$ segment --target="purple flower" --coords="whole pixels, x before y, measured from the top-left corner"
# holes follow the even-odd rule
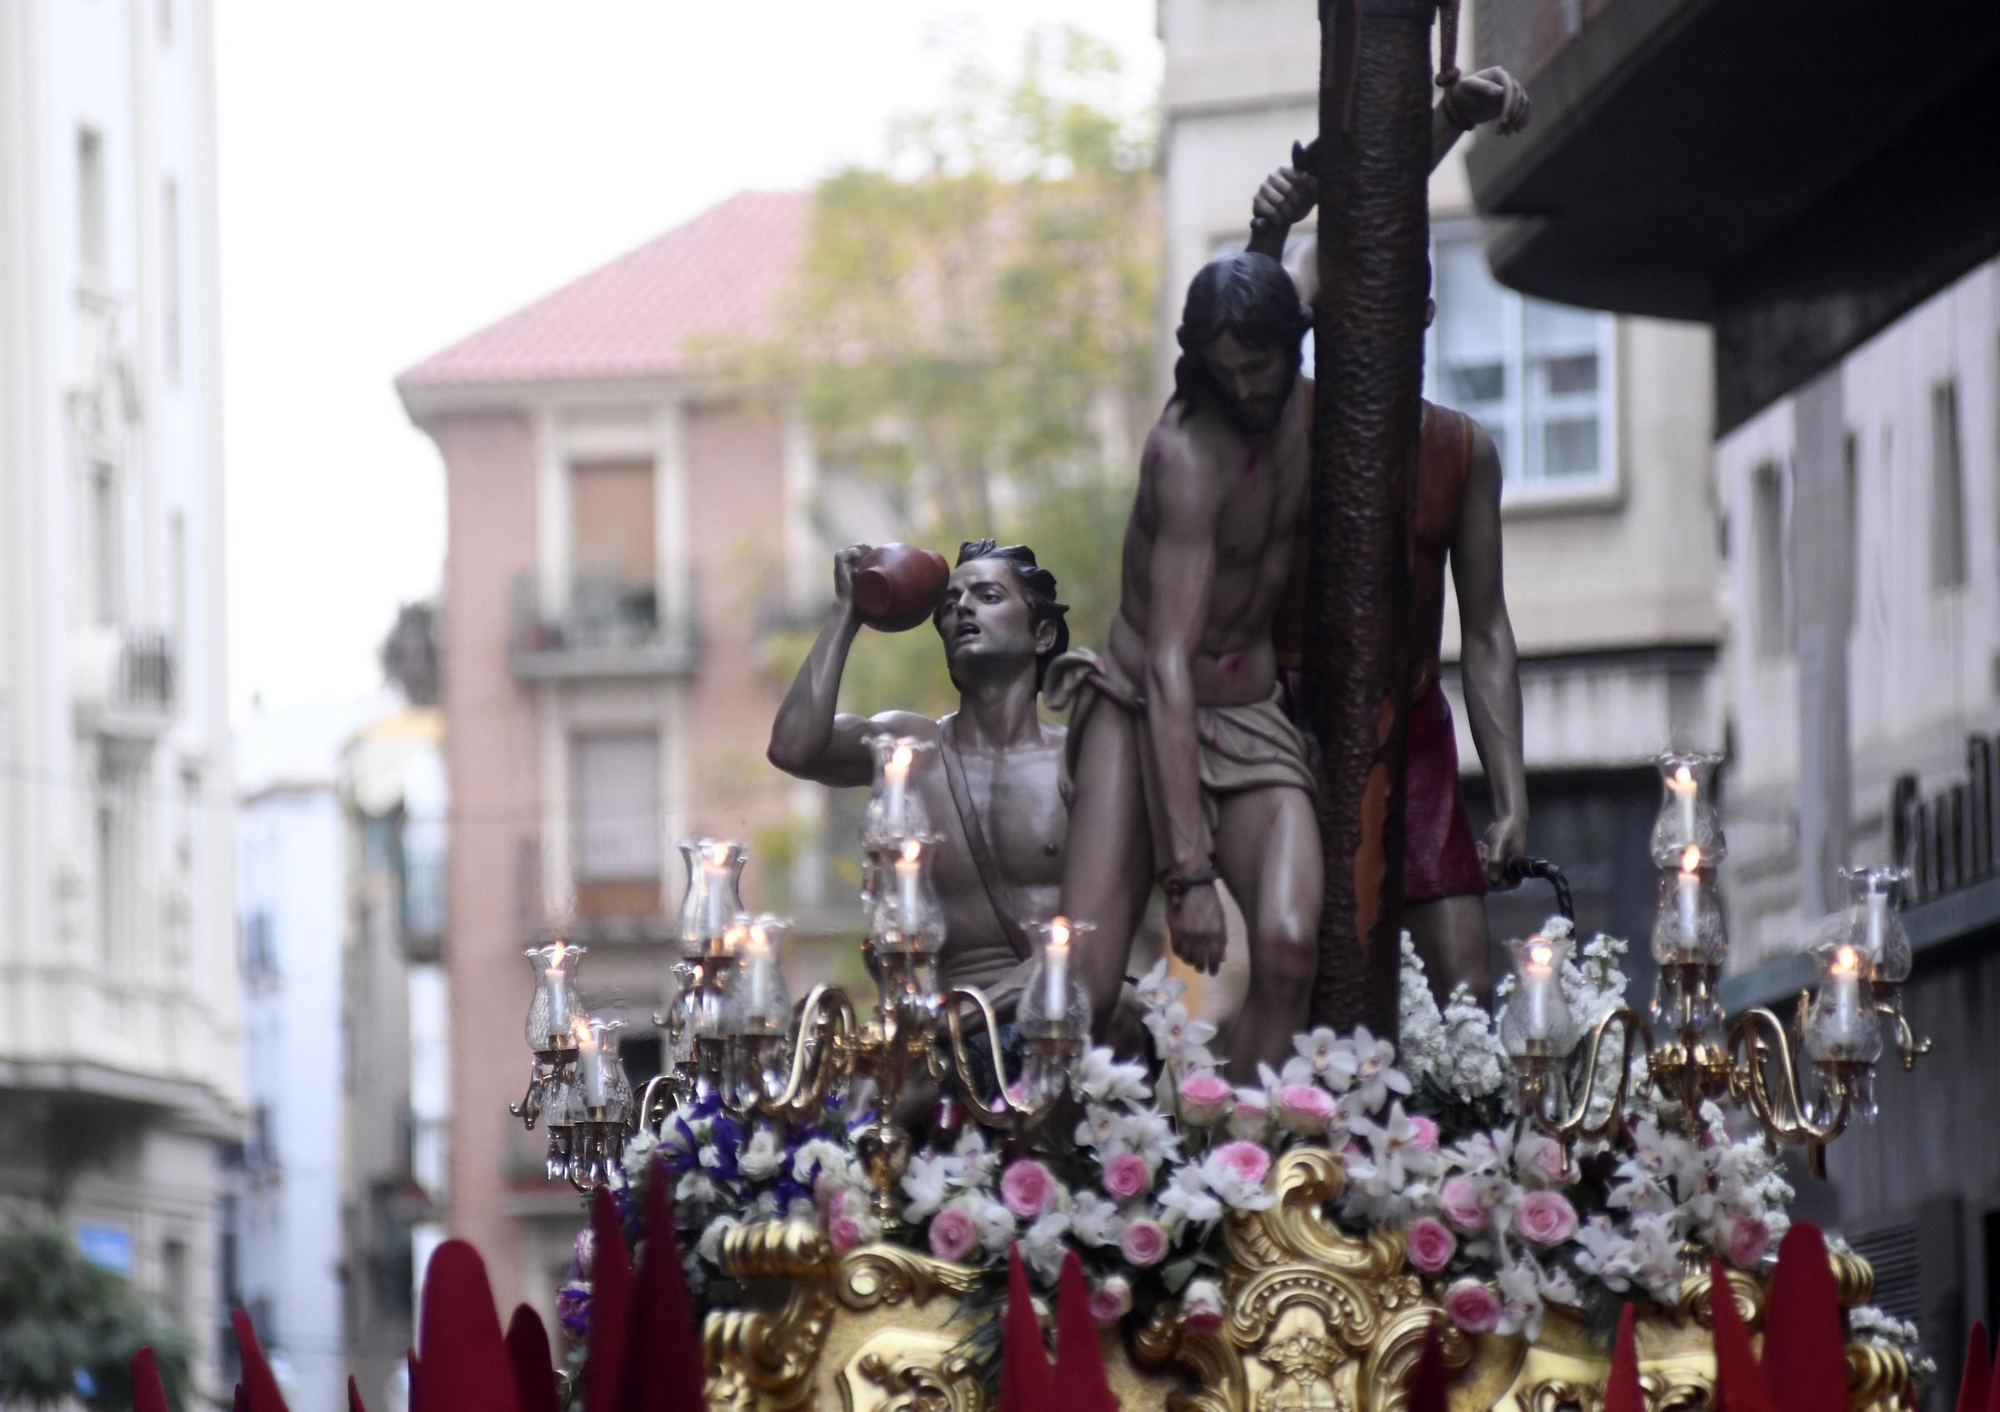
[[[590,1320],[591,1286],[587,1281],[574,1280],[562,1284],[557,1293],[556,1309],[560,1326],[572,1340],[580,1342],[587,1338]]]

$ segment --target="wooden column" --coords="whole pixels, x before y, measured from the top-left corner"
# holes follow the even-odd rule
[[[1378,1035],[1396,1033],[1402,883],[1403,787],[1410,663],[1409,494],[1417,444],[1428,275],[1428,210],[1431,73],[1429,30],[1435,0],[1322,0],[1319,289],[1315,318],[1316,416],[1304,664],[1307,707],[1322,750],[1320,815],[1327,871],[1312,1019],[1341,1028],[1364,1022]]]

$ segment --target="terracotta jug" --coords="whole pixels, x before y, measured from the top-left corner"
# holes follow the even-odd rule
[[[901,632],[927,622],[941,598],[951,571],[942,554],[897,542],[872,547],[858,562],[852,576],[852,598],[865,623],[883,632]]]

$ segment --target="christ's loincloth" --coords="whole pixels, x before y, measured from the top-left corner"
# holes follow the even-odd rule
[[[1211,834],[1218,828],[1220,800],[1227,795],[1272,787],[1298,788],[1312,795],[1316,786],[1305,737],[1285,713],[1278,688],[1261,702],[1236,706],[1195,706],[1198,770],[1203,811]],[[1066,803],[1073,795],[1075,770],[1087,720],[1100,703],[1132,714],[1141,737],[1139,755],[1150,837],[1156,862],[1170,856],[1166,825],[1148,733],[1148,709],[1143,695],[1115,663],[1083,648],[1058,657],[1049,666],[1043,687],[1043,701],[1052,711],[1072,710],[1061,782]]]
[[[1458,761],[1451,709],[1442,687],[1433,679],[1410,705],[1405,798],[1404,901],[1412,905],[1454,896],[1483,894],[1487,886],[1460,791]]]

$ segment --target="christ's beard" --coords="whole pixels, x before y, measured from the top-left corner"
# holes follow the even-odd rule
[[[1245,434],[1265,434],[1277,429],[1296,383],[1297,373],[1295,368],[1287,374],[1283,386],[1272,399],[1247,405],[1237,400],[1211,379],[1211,384],[1227,419],[1236,430]]]

